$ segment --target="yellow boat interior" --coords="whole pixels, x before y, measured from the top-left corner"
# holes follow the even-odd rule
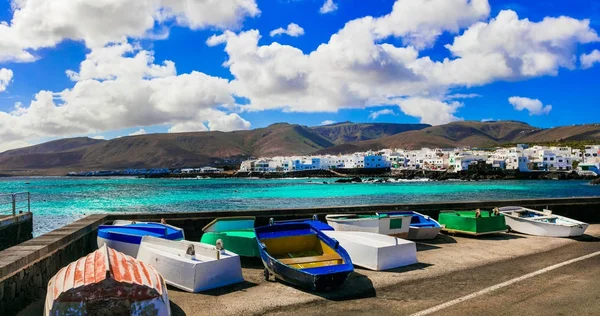
[[[343,258],[332,248],[318,238],[316,234],[307,234],[309,235],[289,236],[274,238],[262,239],[261,241],[266,245],[267,251],[270,255],[282,263],[296,269],[304,269],[311,268],[344,264]]]

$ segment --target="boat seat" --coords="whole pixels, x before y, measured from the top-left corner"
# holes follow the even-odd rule
[[[278,259],[280,262],[286,265],[300,264],[318,262],[328,261],[335,260],[341,260],[342,258],[337,254],[322,254],[324,255],[316,256],[290,258]]]

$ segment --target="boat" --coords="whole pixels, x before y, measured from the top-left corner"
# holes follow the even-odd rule
[[[240,258],[237,254],[223,249],[223,245],[220,241],[216,246],[190,241],[174,241],[148,236],[144,236],[141,242],[137,257],[140,261],[150,264],[163,276],[168,284],[189,292],[199,292],[230,285],[243,281]]]
[[[497,211],[482,211],[478,209],[474,211],[442,211],[439,216],[438,221],[442,227],[442,231],[449,233],[455,233],[466,234],[475,236],[505,232],[507,231],[505,217]]]
[[[233,217],[217,218],[204,227],[202,236],[200,242],[205,244],[216,245],[217,241],[221,239],[224,245],[226,249],[241,256],[248,257],[259,257],[260,255],[254,230],[255,217],[250,216],[244,217]]]
[[[171,315],[169,299],[165,282],[162,276],[151,266],[104,245],[100,249],[67,265],[51,278],[48,284],[44,310],[44,315]]]
[[[322,232],[326,235],[338,241],[340,245],[347,251],[354,265],[376,271],[392,269],[417,263],[416,250],[416,245],[414,242],[382,234],[366,232],[348,231],[336,231],[331,230]]]
[[[279,225],[283,223],[305,223],[322,232],[329,237],[337,241],[347,251],[354,265],[365,268],[378,271],[392,269],[417,263],[416,250],[416,244],[413,242],[394,237],[376,233],[353,231],[334,231],[334,228],[323,222],[319,221],[315,214],[311,219],[307,219],[276,221],[270,219],[270,225]]]
[[[549,210],[538,211],[518,206],[508,206],[499,208],[499,212],[505,216],[507,226],[509,227],[509,230],[521,233],[538,236],[557,237],[573,237],[583,235],[589,224],[562,216],[556,215]]]
[[[129,224],[120,225],[101,225],[98,229],[97,243],[99,248],[104,245],[130,256],[137,257],[139,246],[143,236],[150,236],[172,240],[184,240],[184,233],[182,229],[167,224],[159,223],[141,222],[139,223],[133,222]]]
[[[313,291],[323,291],[339,287],[343,284],[353,269],[352,262],[349,255],[339,243],[308,223],[289,222],[255,228],[257,242],[259,246],[260,256],[265,268],[265,277],[268,281],[271,274],[276,278],[293,285]]]
[[[380,214],[378,213],[371,215],[341,214],[329,215],[326,216],[327,224],[334,228],[337,231],[359,231],[383,234],[403,238],[408,236],[410,223],[412,216],[410,215],[389,215],[384,213]]]
[[[437,221],[426,215],[413,211],[400,211],[402,212],[397,212],[377,213],[380,214],[386,214],[391,216],[400,215],[407,215],[411,217],[408,234],[406,238],[413,240],[426,240],[433,239],[437,236],[441,229],[441,225]]]

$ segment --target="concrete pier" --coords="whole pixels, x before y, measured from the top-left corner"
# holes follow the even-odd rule
[[[424,278],[440,278],[446,280],[464,269],[492,265],[499,265],[508,260],[515,260],[521,257],[536,261],[534,254],[541,255],[559,249],[582,248],[581,252],[600,251],[600,225],[591,225],[584,239],[561,239],[533,237],[515,234],[502,234],[478,239],[440,235],[435,241],[418,243],[418,258],[420,263],[414,266],[389,272],[374,272],[358,269],[351,277],[343,290],[327,294],[317,294],[302,291],[277,282],[262,282],[262,263],[258,260],[243,260],[245,282],[235,286],[202,294],[190,294],[170,289],[173,310],[175,315],[214,314],[218,313],[227,315],[265,313],[280,314],[306,310],[306,314],[316,314],[333,302],[345,302],[334,304],[338,311],[351,313],[352,307],[367,313],[355,299],[379,299],[381,293],[391,293],[388,289],[402,288],[401,283]],[[201,235],[201,228],[215,217],[242,216],[257,216],[257,225],[266,224],[271,216],[277,219],[306,218],[318,213],[319,217],[333,213],[372,213],[376,211],[403,210],[416,210],[436,218],[440,210],[454,209],[458,210],[519,205],[540,209],[547,206],[556,213],[592,223],[600,223],[600,197],[581,198],[525,200],[410,204],[270,210],[185,213],[143,214],[103,214],[91,215],[69,225],[0,252],[0,315],[13,315],[21,311],[26,315],[40,314],[48,280],[64,266],[96,249],[96,235],[98,226],[116,219],[155,220],[166,219],[168,223],[184,228],[187,239],[197,241]],[[473,285],[477,287],[479,281],[472,279],[473,284],[450,284],[466,291]],[[373,303],[372,310],[391,311],[385,309],[385,304]],[[412,291],[418,292],[423,290],[416,284]],[[510,273],[520,272],[518,265]],[[417,307],[413,306],[407,310],[417,311]],[[569,249],[566,254],[557,256],[569,257]],[[505,271],[495,270],[501,276]]]

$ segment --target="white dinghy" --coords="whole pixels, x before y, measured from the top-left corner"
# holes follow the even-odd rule
[[[223,249],[222,243],[217,243],[217,246],[188,241],[174,241],[148,236],[142,238],[137,258],[141,261],[152,265],[164,278],[168,284],[189,292],[199,292],[238,283],[243,281],[240,259],[238,255]]]
[[[382,270],[386,270],[409,265],[417,263],[416,250],[416,245],[414,242],[376,233],[349,231],[340,231],[322,230],[322,232],[328,236],[337,240],[342,247],[347,251],[351,258],[354,265],[377,271]]]
[[[356,231],[376,233],[404,238],[408,236],[412,215],[379,214],[367,215],[345,214],[336,214],[334,215],[327,215],[326,218],[327,224],[337,231]]]
[[[498,209],[505,217],[506,225],[513,231],[531,235],[553,237],[571,237],[583,235],[589,224],[562,216],[552,214],[551,210],[545,210],[542,212],[518,206],[506,206]]]

